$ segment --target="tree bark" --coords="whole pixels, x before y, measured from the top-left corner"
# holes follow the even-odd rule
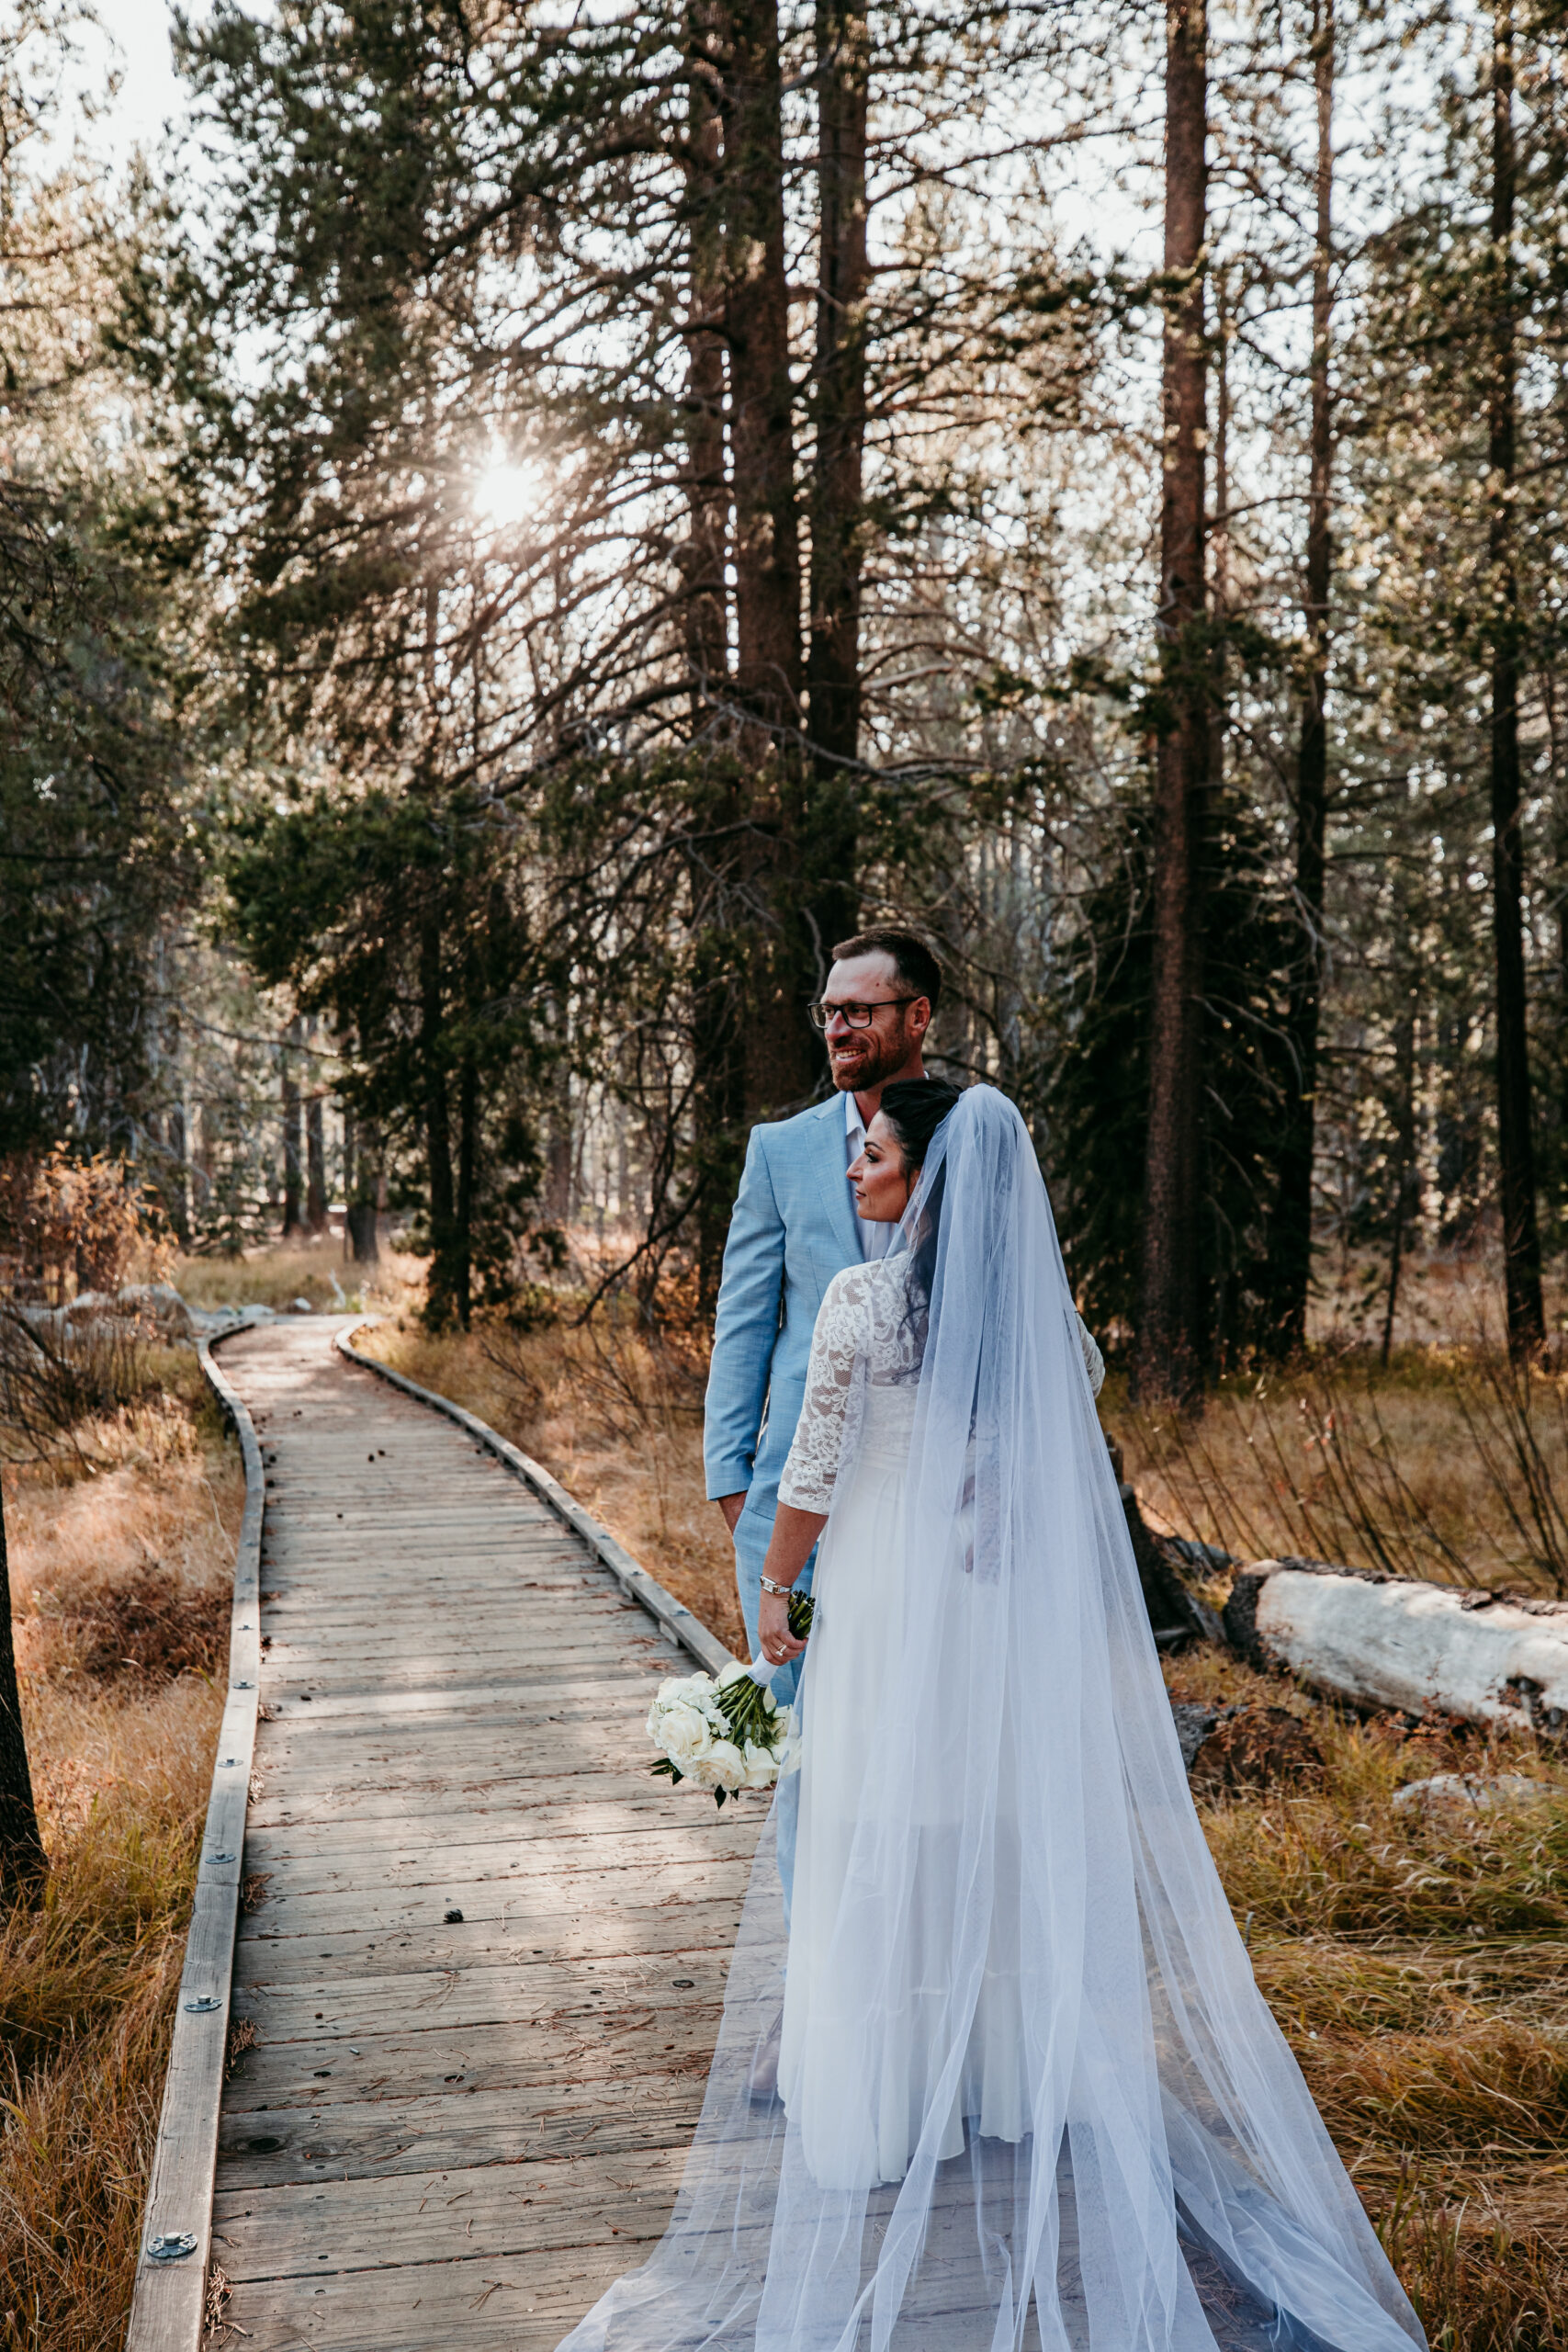
[[[725,566],[728,551],[729,493],[725,463],[725,389],[721,117],[715,95],[711,14],[699,6],[692,15],[688,62],[689,120],[686,191],[688,256],[685,407],[687,535],[680,558],[685,599],[684,626],[694,732],[708,727],[730,691]]]
[[[1390,1363],[1403,1265],[1404,1241],[1416,1162],[1416,995],[1413,988],[1395,1035],[1395,1067],[1398,1090],[1396,1108],[1397,1157],[1389,1272],[1380,1356],[1382,1367],[1386,1371]]]
[[[1161,581],[1157,622],[1166,706],[1158,745],[1153,831],[1150,1083],[1141,1312],[1134,1366],[1139,1398],[1195,1404],[1201,1383],[1200,1050],[1203,921],[1201,860],[1209,754],[1209,672],[1204,582],[1205,438],[1208,360],[1204,332],[1204,254],[1206,229],[1206,29],[1203,0],[1168,0],[1165,268],[1168,280],[1163,344]]]
[[[472,1233],[479,1141],[479,1087],[477,1068],[472,1053],[464,1052],[457,1079],[459,1111],[457,1178],[454,1240],[452,1258],[454,1306],[459,1325],[466,1331],[469,1327],[472,1300]]]
[[[785,268],[782,94],[777,0],[727,0],[722,17],[725,222],[725,309],[733,489],[737,701],[744,714],[739,752],[750,773],[749,840],[738,864],[737,889],[754,910],[746,984],[744,1092],[751,1121],[799,1105],[814,1091],[818,1061],[805,1009],[815,973],[802,903],[800,864],[803,845],[801,576],[788,329],[789,292]]]
[[[1297,1091],[1287,1106],[1280,1148],[1275,1250],[1283,1309],[1278,1335],[1280,1354],[1293,1354],[1304,1345],[1312,1267],[1313,1172],[1322,991],[1327,796],[1327,737],[1325,709],[1330,659],[1329,605],[1333,554],[1331,511],[1334,423],[1330,379],[1332,310],[1333,103],[1336,61],[1335,0],[1314,0],[1313,41],[1316,113],[1315,220],[1312,288],[1313,332],[1304,609],[1306,671],[1301,710],[1296,783],[1295,898],[1303,941],[1288,1011]]]
[[[291,1023],[280,1053],[284,1158],[283,1235],[286,1239],[299,1230],[302,1225],[302,1176],[303,1148],[300,1097],[294,1052],[301,1041],[301,1023],[298,1018]]]
[[[1511,0],[1499,0],[1495,11],[1493,56],[1492,325],[1488,400],[1488,447],[1492,511],[1489,534],[1492,611],[1491,809],[1494,835],[1494,918],[1499,1168],[1509,1351],[1517,1360],[1534,1351],[1544,1340],[1540,1250],[1535,1189],[1522,916],[1523,871],[1518,718],[1519,650],[1514,521],[1517,364],[1512,259],[1517,172],[1513,117],[1514,62]]]
[[[439,922],[432,915],[422,925],[420,938],[421,1023],[420,1048],[423,1070],[427,1171],[430,1199],[430,1235],[433,1255],[428,1284],[428,1314],[437,1326],[450,1318],[457,1306],[454,1278],[455,1199],[447,1078],[443,1040],[442,945]]]
[[[313,1093],[306,1102],[305,1118],[307,1170],[306,1224],[310,1233],[319,1234],[325,1230],[327,1219],[327,1195],[322,1100],[319,1093]]]
[[[344,1181],[348,1232],[355,1262],[374,1264],[378,1259],[378,1209],[383,1204],[385,1179],[381,1166],[379,1131],[375,1122],[367,1121],[359,1134],[351,1110],[345,1108],[345,1152]]]
[[[0,1900],[13,1904],[36,1893],[47,1871],[47,1860],[39,1826],[21,1713],[15,1655],[3,1491],[0,1487]]]
[[[725,324],[728,357],[735,516],[734,554],[739,694],[759,723],[759,751],[798,726],[801,701],[800,560],[795,485],[785,261],[781,67],[776,0],[732,0],[724,12],[727,52],[723,103],[726,254]]]
[[[819,271],[817,300],[815,456],[812,479],[807,682],[813,785],[810,810],[810,918],[823,970],[834,942],[855,929],[860,905],[855,877],[861,711],[860,623],[866,383],[867,290],[866,153],[870,63],[869,26],[860,0],[818,0],[816,17]]]

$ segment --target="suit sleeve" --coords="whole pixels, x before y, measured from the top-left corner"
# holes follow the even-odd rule
[[[784,1261],[784,1227],[774,1195],[761,1127],[752,1133],[726,1245],[705,1412],[705,1466],[707,1495],[711,1499],[750,1488],[767,1396],[771,1365],[778,1330]]]

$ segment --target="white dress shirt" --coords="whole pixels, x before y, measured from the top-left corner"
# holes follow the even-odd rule
[[[856,1214],[863,1260],[882,1258],[898,1229],[897,1223],[859,1219],[858,1209]],[[865,1125],[858,1106],[856,1095],[852,1090],[844,1094],[847,1149],[846,1170],[863,1151],[865,1141]],[[852,1207],[855,1202],[852,1187]]]

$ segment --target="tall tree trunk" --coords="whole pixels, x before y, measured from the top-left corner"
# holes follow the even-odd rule
[[[280,1054],[284,1159],[283,1238],[288,1238],[300,1229],[302,1223],[302,1182],[303,1145],[298,1066],[295,1056],[302,1036],[302,1025],[298,1017],[290,1025]]]
[[[1509,1351],[1516,1359],[1531,1353],[1544,1339],[1540,1251],[1535,1192],[1522,915],[1523,867],[1520,813],[1517,595],[1513,514],[1516,476],[1516,347],[1512,254],[1516,189],[1512,0],[1499,0],[1495,11],[1493,63],[1492,322],[1488,408],[1489,469],[1492,501],[1489,548],[1493,612],[1491,760],[1498,1139]]]
[[[1157,621],[1167,709],[1158,746],[1153,833],[1150,1081],[1141,1313],[1134,1368],[1140,1398],[1197,1402],[1201,1382],[1200,1051],[1203,926],[1201,857],[1208,772],[1210,699],[1204,585],[1204,518],[1207,374],[1203,266],[1206,228],[1206,37],[1204,0],[1168,0],[1165,267],[1168,279],[1163,344],[1163,458],[1160,602]]]
[[[319,1092],[313,1092],[307,1101],[305,1115],[307,1170],[306,1223],[312,1235],[325,1231],[328,1207],[322,1100]]]
[[[1405,1236],[1414,1194],[1416,1166],[1416,1046],[1417,991],[1412,987],[1395,1037],[1396,1113],[1396,1178],[1393,1200],[1389,1273],[1380,1357],[1384,1371],[1390,1363],[1401,1280]]]
[[[798,728],[801,697],[800,573],[788,326],[789,295],[785,266],[781,67],[776,0],[730,0],[725,10],[724,163],[726,243],[725,324],[728,356],[735,514],[734,555],[739,695],[757,722],[756,752]]]
[[[373,1263],[378,1261],[378,1211],[384,1206],[385,1181],[378,1125],[367,1119],[357,1136],[350,1125],[353,1114],[345,1110],[345,1159],[344,1175],[348,1231],[355,1262]],[[355,1148],[348,1149],[351,1136]]]
[[[164,1189],[172,1225],[182,1248],[188,1248],[191,1237],[191,1207],[190,1160],[186,1108],[183,1101],[176,1102],[168,1114],[167,1135],[169,1174]]]
[[[0,1487],[0,1901],[12,1903],[36,1891],[46,1873],[47,1862],[38,1822],[21,1711],[15,1656],[3,1490]]]
[[[421,1045],[424,1089],[424,1121],[430,1204],[430,1234],[433,1254],[427,1287],[427,1313],[437,1327],[452,1317],[457,1302],[454,1258],[455,1232],[455,1200],[447,1078],[443,1038],[442,942],[438,918],[432,915],[423,923],[420,937]]]
[[[724,0],[725,299],[733,488],[737,701],[748,716],[739,746],[749,771],[750,833],[736,880],[752,908],[745,1030],[745,1102],[751,1119],[795,1106],[811,1095],[818,1061],[805,1008],[817,969],[801,902],[800,863],[803,842],[801,575],[795,466],[783,176],[782,85],[776,0]]]
[[[453,1256],[453,1294],[457,1320],[464,1330],[469,1328],[472,1299],[472,1231],[476,1193],[479,1138],[479,1088],[477,1066],[472,1052],[465,1052],[460,1064],[458,1084],[459,1117],[457,1178]]]
[[[1281,1354],[1294,1353],[1304,1344],[1312,1266],[1313,1175],[1322,990],[1327,793],[1326,695],[1329,669],[1329,604],[1333,553],[1331,514],[1334,421],[1330,384],[1332,304],[1333,101],[1336,64],[1335,0],[1314,0],[1313,44],[1316,108],[1315,225],[1312,288],[1313,334],[1304,607],[1306,663],[1297,754],[1295,896],[1302,937],[1288,1012],[1296,1090],[1286,1109],[1280,1151],[1280,1182],[1274,1248],[1282,1308],[1277,1339]]]
[[[871,40],[863,0],[818,0],[816,19],[819,270],[817,300],[815,458],[811,489],[811,549],[807,673],[813,785],[810,804],[808,910],[823,967],[835,941],[855,929],[859,910],[856,865],[861,695],[860,632],[864,438],[866,417],[866,300],[868,286],[865,175]]]
[[[686,197],[688,254],[685,413],[687,536],[679,559],[685,599],[684,628],[694,730],[705,729],[729,692],[726,568],[728,547],[729,494],[725,464],[725,387],[721,115],[716,99],[711,10],[699,5],[691,16],[687,84],[690,107]]]

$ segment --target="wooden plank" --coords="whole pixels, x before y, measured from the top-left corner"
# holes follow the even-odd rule
[[[749,1871],[752,1837],[748,1834],[722,1846],[692,1844],[691,1833],[655,1817],[641,1821],[634,1833],[574,1834],[570,1822],[525,1839],[505,1838],[456,1845],[440,1837],[363,1848],[349,1835],[317,1841],[291,1827],[247,1840],[246,1868],[269,1873],[274,1885],[294,1895],[339,1894],[358,1889],[459,1884],[481,1880],[503,1887],[536,1879],[558,1879],[565,1887],[581,1877],[602,1877],[609,1889],[648,1868],[685,1872],[711,1858],[736,1859]]]
[[[445,2167],[502,2167],[592,2150],[600,2156],[674,2148],[689,2141],[699,2120],[712,2039],[679,2052],[682,2065],[645,2058],[636,2069],[585,2075],[574,2067],[572,2084],[563,2086],[555,2068],[541,2063],[532,2084],[498,2090],[468,2086],[461,2097],[444,2086],[426,2098],[384,2095],[362,2105],[341,2100],[245,2113],[229,2107],[220,2151],[218,2194],[317,2182],[346,2169],[354,2179],[390,2179]]]
[[[692,2006],[718,2002],[728,1973],[729,1946],[705,1951],[682,1948],[651,1956],[621,1956],[603,1963],[603,1981],[595,1986],[582,1970],[553,1964],[468,1966],[456,1952],[450,1965],[403,1973],[370,1973],[345,1978],[325,1973],[283,1984],[235,1984],[234,2010],[250,2018],[266,2040],[288,2039],[321,2048],[421,2021],[450,2029],[470,2024],[487,2026],[554,2018],[564,2024],[599,2013],[607,2003],[667,2006],[666,1996],[678,1981]]]
[[[468,2262],[495,2254],[545,2254],[596,2245],[616,2231],[645,2239],[661,2234],[684,2154],[663,2149],[464,2169],[445,2168],[335,2184],[330,2196],[310,2183],[224,2193],[214,2219],[228,2243],[223,2265],[231,2279],[301,2278],[315,2281],[330,2271],[378,2272],[415,2262]]]
[[[573,2021],[569,2071],[562,2068],[563,2043],[553,2025],[512,2021],[482,2028],[403,2027],[335,2044],[329,2052],[297,2041],[261,2041],[239,2059],[224,2098],[224,2132],[261,2132],[261,2117],[337,2100],[357,2105],[447,2101],[457,2114],[479,2094],[503,2093],[513,2100],[542,2088],[561,2092],[622,2075],[690,2073],[700,2093],[706,2077],[720,2012],[716,2003],[688,2008],[678,2015],[648,2007],[628,2016],[617,2010]]]
[[[453,1887],[427,1895],[412,1913],[351,1928],[309,1928],[304,1921],[242,1938],[236,1949],[235,1981],[268,1986],[319,1980],[324,1961],[344,1977],[370,1968],[410,1973],[436,1965],[470,1967],[516,1963],[525,1935],[546,1931],[536,1913],[520,1911],[517,1926],[503,1936],[468,1912]],[[729,1891],[716,1899],[618,1905],[573,1930],[558,1914],[547,1915],[554,1955],[619,1957],[672,1954],[709,1939],[722,1947],[734,1923],[737,1898]],[[443,1909],[462,1908],[465,1921],[457,1929],[444,1925]],[[276,1917],[282,1906],[269,1902],[266,1913]]]
[[[202,1340],[197,1345],[200,1365],[237,1430],[245,1470],[245,1502],[235,1566],[231,1623],[230,1688],[221,1722],[175,2015],[158,2135],[153,2150],[127,2340],[127,2352],[195,2352],[201,2332],[248,1787],[255,1738],[260,1676],[258,1566],[264,1506],[259,1442],[243,1401]],[[177,2260],[160,2262],[149,2249],[189,2238],[191,2250]]]

